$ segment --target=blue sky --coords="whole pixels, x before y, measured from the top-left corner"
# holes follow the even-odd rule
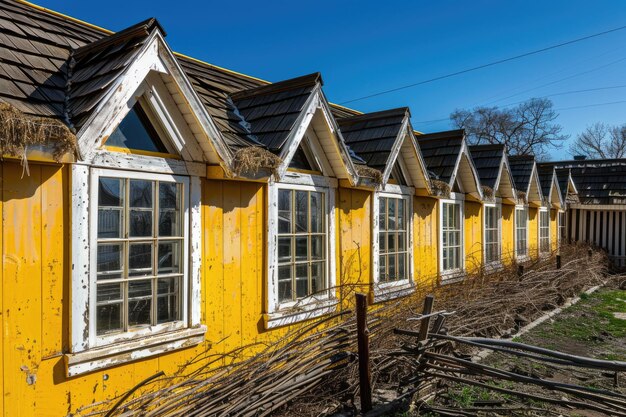
[[[329,101],[340,103],[359,97],[413,83],[621,26],[626,25],[626,4],[623,0],[607,1],[457,1],[372,2],[368,1],[213,1],[109,0],[105,2],[78,0],[39,0],[37,4],[112,30],[120,30],[148,17],[157,17],[167,32],[167,40],[174,50],[214,64],[271,81],[277,81],[317,71],[322,73]],[[414,127],[425,133],[451,128],[447,117],[455,108],[471,108],[478,105],[509,105],[529,98],[557,94],[551,97],[560,115],[558,120],[566,133],[574,136],[588,125],[598,121],[619,124],[626,123],[626,30],[617,32],[533,56],[452,78],[348,104],[361,111],[368,112],[403,106],[411,107]],[[578,93],[562,94],[574,91],[619,86],[623,87]],[[551,152],[554,158],[566,157],[563,150]],[[597,104],[619,101],[623,103],[593,106]]]

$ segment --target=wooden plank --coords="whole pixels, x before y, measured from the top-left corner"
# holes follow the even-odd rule
[[[610,211],[612,212],[607,212],[609,218],[608,219],[608,225],[607,238],[608,236],[607,249],[609,255],[616,255],[613,251],[613,245],[614,231],[615,233],[613,226],[614,216],[614,212]]]
[[[367,327],[367,295],[358,293],[356,296],[357,334],[358,342],[359,378],[359,383],[361,406],[361,412],[366,413],[372,409],[371,386],[371,378],[369,354],[369,331]]]
[[[204,252],[203,257],[203,281],[204,285],[202,291],[203,302],[205,306],[203,322],[207,323],[207,339],[214,344],[223,339],[224,335],[224,267],[223,256],[224,252],[223,195],[224,181],[203,180],[203,225]],[[224,343],[215,346],[216,351],[224,352]]]
[[[224,288],[223,294],[224,300],[224,313],[222,318],[224,325],[225,346],[230,349],[240,347],[242,340],[241,336],[242,318],[241,287],[242,274],[241,269],[241,259],[242,255],[241,248],[241,183],[233,182],[225,182],[223,188],[223,238]]]
[[[60,355],[63,351],[63,341],[69,340],[68,326],[63,326],[64,314],[64,301],[69,301],[69,288],[64,280],[65,256],[68,251],[69,242],[66,238],[65,225],[70,225],[68,209],[69,205],[67,167],[49,166],[41,166],[43,184],[41,188],[42,222],[41,270],[42,278],[42,315],[41,319],[43,323],[41,337],[42,357]]]
[[[4,380],[5,416],[30,416],[37,403],[36,382],[37,368],[41,358],[41,244],[41,170],[40,166],[30,165],[30,175],[22,178],[22,168],[17,164],[6,162],[4,167],[3,210],[3,298],[4,318],[3,322],[4,340]]]
[[[242,343],[246,345],[256,341],[258,333],[257,323],[262,317],[261,305],[263,272],[259,267],[258,260],[262,259],[263,247],[262,240],[259,240],[258,229],[262,227],[263,219],[259,204],[260,196],[263,190],[261,184],[247,183],[241,183],[241,239],[240,243],[241,263],[241,278],[239,282],[240,287],[242,315]]]

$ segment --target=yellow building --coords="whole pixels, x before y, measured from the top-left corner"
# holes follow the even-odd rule
[[[140,382],[161,371],[170,376],[194,359],[199,366],[208,355],[228,352],[258,342],[271,342],[296,326],[341,310],[355,290],[368,292],[373,303],[407,295],[421,285],[452,282],[493,263],[491,247],[498,244],[500,257],[514,250],[521,256],[535,252],[539,241],[537,215],[544,203],[534,159],[528,175],[518,178],[503,149],[495,159],[497,176],[484,188],[462,131],[415,135],[407,108],[364,114],[329,103],[324,95],[321,76],[316,73],[272,84],[173,53],[165,41],[163,29],[153,18],[116,34],[22,2],[1,3],[0,29],[8,41],[0,44],[0,131],[9,138],[1,168],[2,251],[0,359],[0,414],[8,416],[67,416],[84,406],[122,395]],[[498,242],[486,236],[498,202],[502,207]],[[557,183],[547,194],[555,210],[563,207]]]

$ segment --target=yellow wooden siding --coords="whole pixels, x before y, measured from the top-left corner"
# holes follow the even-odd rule
[[[502,239],[502,261],[504,265],[512,265],[515,261],[515,205],[503,204],[502,207],[501,233]]]
[[[472,273],[477,271],[482,267],[483,259],[483,234],[482,203],[471,201],[466,201],[464,205],[464,225],[465,261],[465,268],[468,273]]]
[[[528,212],[528,253],[531,258],[537,258],[539,254],[538,251],[538,215],[539,211],[538,208],[529,207]]]
[[[339,234],[337,249],[339,253],[338,262],[340,271],[337,282],[339,286],[339,298],[347,305],[353,303],[353,299],[347,299],[346,295],[357,291],[369,294],[373,277],[371,269],[372,259],[372,201],[373,195],[371,191],[346,188],[340,187],[338,191],[337,205],[338,219],[337,229]]]
[[[438,273],[438,261],[439,257],[438,248],[438,200],[428,197],[416,196],[413,200],[413,227],[414,231],[413,242],[414,264],[414,278],[417,285],[422,285],[429,286],[437,281]]]

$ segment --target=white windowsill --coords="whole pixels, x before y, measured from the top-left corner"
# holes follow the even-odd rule
[[[516,262],[518,263],[522,263],[530,261],[531,259],[529,255],[517,255],[516,258]]]
[[[441,285],[455,283],[461,281],[465,279],[466,274],[465,270],[461,269],[456,269],[454,270],[444,271],[440,274],[441,276]]]
[[[314,318],[320,317],[324,315],[329,314],[335,311],[339,301],[335,298],[320,301],[315,301],[307,303],[297,304],[293,306],[285,308],[274,313],[264,314],[265,329],[270,329],[289,325]]]
[[[489,263],[484,266],[484,270],[485,274],[489,274],[498,272],[504,269],[504,267],[501,261],[496,261]]]
[[[373,292],[373,302],[376,303],[390,300],[408,295],[414,292],[416,287],[414,283],[407,280],[402,280],[402,281],[391,283],[375,284]]]
[[[90,349],[81,352],[64,354],[67,367],[67,376],[70,377],[144,358],[162,354],[174,350],[190,347],[203,342],[206,331],[206,325],[198,326],[129,341],[117,343],[107,346]]]

